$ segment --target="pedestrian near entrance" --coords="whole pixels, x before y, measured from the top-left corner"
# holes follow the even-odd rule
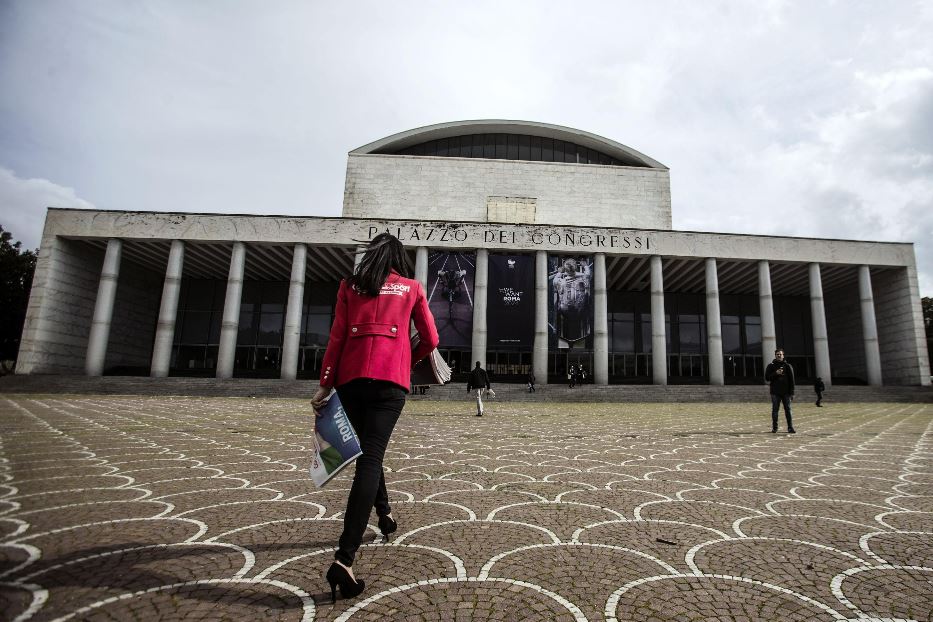
[[[816,401],[815,405],[818,407],[822,407],[823,392],[825,391],[825,383],[823,382],[821,377],[817,377],[814,383],[814,388],[816,395]]]
[[[578,375],[577,369],[575,365],[571,365],[568,372],[569,387],[574,388],[576,384],[577,378],[577,373]]]
[[[378,527],[386,538],[397,530],[397,522],[392,516],[383,471],[383,459],[390,437],[404,405],[409,386],[411,365],[428,355],[440,342],[423,287],[413,276],[411,263],[401,242],[385,232],[375,237],[370,243],[353,275],[340,283],[329,340],[323,360],[319,387],[311,401],[315,410],[322,407],[334,387],[349,419],[358,434],[362,455],[358,458],[343,520],[343,529],[333,562],[325,575],[335,601],[337,586],[344,598],[355,597],[364,590],[364,581],[355,579],[352,566],[374,506],[378,516]],[[408,336],[411,322],[419,332],[420,342],[413,351]]]
[[[530,372],[527,379],[528,388],[528,392],[531,393],[535,392],[536,390],[535,386],[536,380],[534,373]]]
[[[476,390],[476,403],[477,411],[476,416],[482,416],[484,413],[484,408],[482,400],[482,394],[484,390],[489,390],[490,386],[487,373],[481,366],[480,361],[476,361],[475,367],[471,372],[467,386],[467,391]]]
[[[772,433],[776,433],[778,428],[778,421],[779,407],[783,405],[787,426],[787,433],[795,433],[792,421],[792,414],[791,405],[795,390],[795,381],[793,367],[786,361],[783,349],[777,349],[774,354],[775,358],[767,367],[765,373],[765,379],[769,384],[772,406]]]

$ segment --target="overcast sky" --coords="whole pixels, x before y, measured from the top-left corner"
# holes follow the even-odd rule
[[[933,293],[933,2],[790,2],[754,0],[746,2],[464,2],[112,1],[0,0],[0,223],[30,248],[38,245],[46,206],[111,209],[337,216],[341,211],[347,151],[399,131],[446,121],[489,118],[532,120],[580,128],[625,144],[671,167],[674,229],[915,242],[922,295]]]

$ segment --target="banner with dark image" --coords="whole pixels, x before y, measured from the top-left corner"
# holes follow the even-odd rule
[[[488,263],[489,269],[487,312],[488,348],[494,348],[498,346],[523,346],[532,347],[534,338],[534,257],[527,255],[510,255],[490,254]]]
[[[593,327],[593,257],[583,256],[568,256],[548,255],[548,305],[549,341],[552,348],[572,348],[591,347]]]
[[[473,305],[473,292],[475,269],[475,253],[435,252],[429,253],[427,288],[429,306],[434,317],[440,340],[440,347],[470,347],[472,343]]]

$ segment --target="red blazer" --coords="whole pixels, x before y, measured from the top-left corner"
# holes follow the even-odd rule
[[[341,385],[358,378],[370,378],[389,381],[409,391],[411,366],[438,346],[439,338],[423,287],[417,280],[405,278],[392,270],[377,297],[363,296],[342,280],[338,291],[335,315],[322,365],[320,386],[327,388]],[[420,342],[414,353],[411,348],[409,323],[412,319],[420,337]]]

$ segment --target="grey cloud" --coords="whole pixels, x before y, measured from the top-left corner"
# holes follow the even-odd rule
[[[854,2],[589,3],[585,11],[562,2],[385,3],[225,2],[170,3],[0,2],[0,163],[22,178],[48,179],[102,208],[335,215],[341,210],[346,152],[396,131],[443,121],[490,117],[530,119],[578,127],[626,143],[670,166],[676,228],[833,237],[843,227],[847,238],[917,240],[919,269],[928,273],[927,235],[899,224],[927,204],[931,189],[932,91],[920,78],[933,64],[933,12],[921,4]],[[41,215],[27,226],[41,227]]]
[[[41,225],[45,218],[46,208],[51,207],[94,209],[94,205],[76,196],[73,189],[61,186],[45,179],[22,179],[10,170],[0,166],[0,223],[6,231],[11,232],[15,239],[21,241],[24,248],[34,249],[39,247],[41,235]]]

